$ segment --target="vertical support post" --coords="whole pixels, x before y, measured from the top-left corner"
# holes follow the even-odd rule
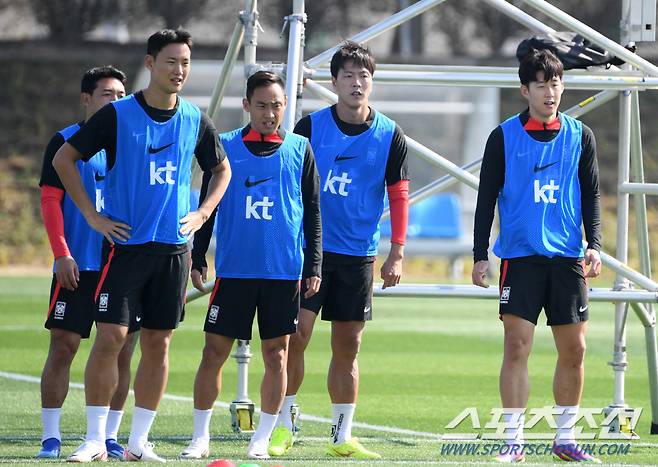
[[[652,304],[645,304],[650,320],[648,324],[643,323],[645,328],[645,344],[647,356],[647,362],[652,420],[650,430],[651,434],[658,434],[658,344],[656,338],[656,312]],[[637,193],[634,198],[636,217],[637,238],[639,250],[641,272],[651,279],[651,266],[646,203],[646,195]],[[631,158],[634,182],[644,183],[643,157],[639,102],[639,92],[633,91],[631,98],[632,111],[631,116]]]
[[[259,15],[257,7],[257,0],[245,0],[245,9],[243,13],[246,18],[245,25],[244,56],[244,66],[245,88],[246,90],[246,80],[253,65],[256,65],[256,57],[258,37],[258,30],[259,26],[258,19]],[[248,123],[249,119],[248,115],[243,112],[242,124]]]
[[[306,35],[305,32],[305,26],[306,25],[302,24],[300,40],[300,51],[299,56],[300,56],[297,80],[297,94],[294,118],[293,120],[293,124],[300,120],[302,116],[302,103],[304,83],[304,56]]]
[[[304,0],[293,0],[293,13],[285,19],[289,25],[289,36],[287,62],[286,83],[286,94],[288,98],[288,105],[284,115],[283,128],[287,131],[292,131],[294,126],[297,103],[298,87],[300,80],[300,63],[302,59],[301,54],[301,42],[306,16],[304,12]]]
[[[620,185],[629,182],[630,162],[631,115],[631,91],[622,91],[620,95],[618,165],[617,224],[617,242],[616,259],[625,264],[628,260],[628,233],[629,195],[619,190]],[[612,407],[625,407],[625,372],[628,365],[626,356],[626,321],[628,309],[628,303],[615,303],[615,321],[613,359],[609,364],[613,367],[614,377],[614,394]],[[626,38],[628,32],[625,28],[626,19],[630,13],[629,6],[629,0],[623,0],[620,25],[622,41]],[[620,274],[616,274],[614,290],[621,290],[629,288],[629,281]],[[628,64],[623,67],[629,69]]]

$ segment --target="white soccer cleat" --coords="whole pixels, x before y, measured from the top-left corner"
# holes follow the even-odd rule
[[[124,461],[141,462],[153,462],[166,463],[165,459],[155,454],[153,450],[154,446],[152,442],[147,442],[135,449],[129,446],[125,448],[124,453]]]
[[[105,461],[107,458],[107,451],[104,442],[86,441],[75,451],[67,458],[67,462],[86,463],[96,461]]]
[[[250,459],[270,459],[268,452],[268,442],[267,441],[263,442],[256,443],[250,442],[247,452],[247,457]]]
[[[209,455],[209,440],[201,439],[193,439],[187,447],[180,454],[181,459],[198,459],[207,458]]]

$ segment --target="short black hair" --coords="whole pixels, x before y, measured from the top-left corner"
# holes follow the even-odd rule
[[[537,81],[537,73],[541,71],[544,75],[544,81],[547,82],[556,77],[562,79],[564,70],[563,64],[551,50],[538,50],[532,49],[520,62],[518,73],[521,84],[528,86],[530,82]]]
[[[281,86],[285,94],[285,85],[281,76],[273,72],[264,70],[260,70],[248,77],[246,89],[246,97],[249,102],[256,88],[277,84]]]
[[[339,48],[332,57],[330,68],[332,77],[336,79],[340,69],[343,68],[346,62],[353,62],[355,65],[366,68],[373,75],[376,67],[375,60],[370,49],[355,42],[350,40],[346,40],[341,44]]]
[[[84,74],[81,83],[81,93],[93,94],[98,82],[102,79],[107,78],[115,78],[125,85],[127,79],[124,72],[111,65],[97,67],[87,70]]]
[[[165,29],[158,31],[150,36],[147,43],[147,55],[151,55],[155,58],[159,52],[161,50],[168,45],[174,43],[178,43],[187,44],[191,49],[193,44],[191,34],[187,31],[181,28],[175,30],[171,29]]]

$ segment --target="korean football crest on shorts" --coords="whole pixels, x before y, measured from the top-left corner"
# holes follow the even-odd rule
[[[60,301],[56,302],[54,313],[54,317],[52,318],[59,320],[63,320],[64,318],[65,311],[66,307],[66,303],[64,302]]]
[[[504,304],[508,303],[510,295],[511,289],[511,287],[503,287],[502,290],[500,297],[500,304]]]
[[[100,293],[99,302],[99,311],[107,311],[109,298],[109,294],[105,293],[101,294]]]
[[[208,317],[208,322],[213,324],[216,323],[217,318],[218,316],[219,310],[218,306],[214,305],[212,305],[209,312]]]

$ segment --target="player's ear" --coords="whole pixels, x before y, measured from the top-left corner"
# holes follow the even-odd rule
[[[89,106],[92,97],[90,94],[83,92],[80,95],[80,101],[82,106],[85,107]]]
[[[148,54],[145,56],[144,63],[146,68],[150,70],[152,70],[154,62],[154,57]]]
[[[242,104],[243,110],[248,113],[250,112],[250,105],[249,100],[245,97],[244,99],[243,97]]]
[[[520,88],[520,92],[523,97],[527,99],[528,99],[529,95],[529,89],[527,85],[521,84]]]

